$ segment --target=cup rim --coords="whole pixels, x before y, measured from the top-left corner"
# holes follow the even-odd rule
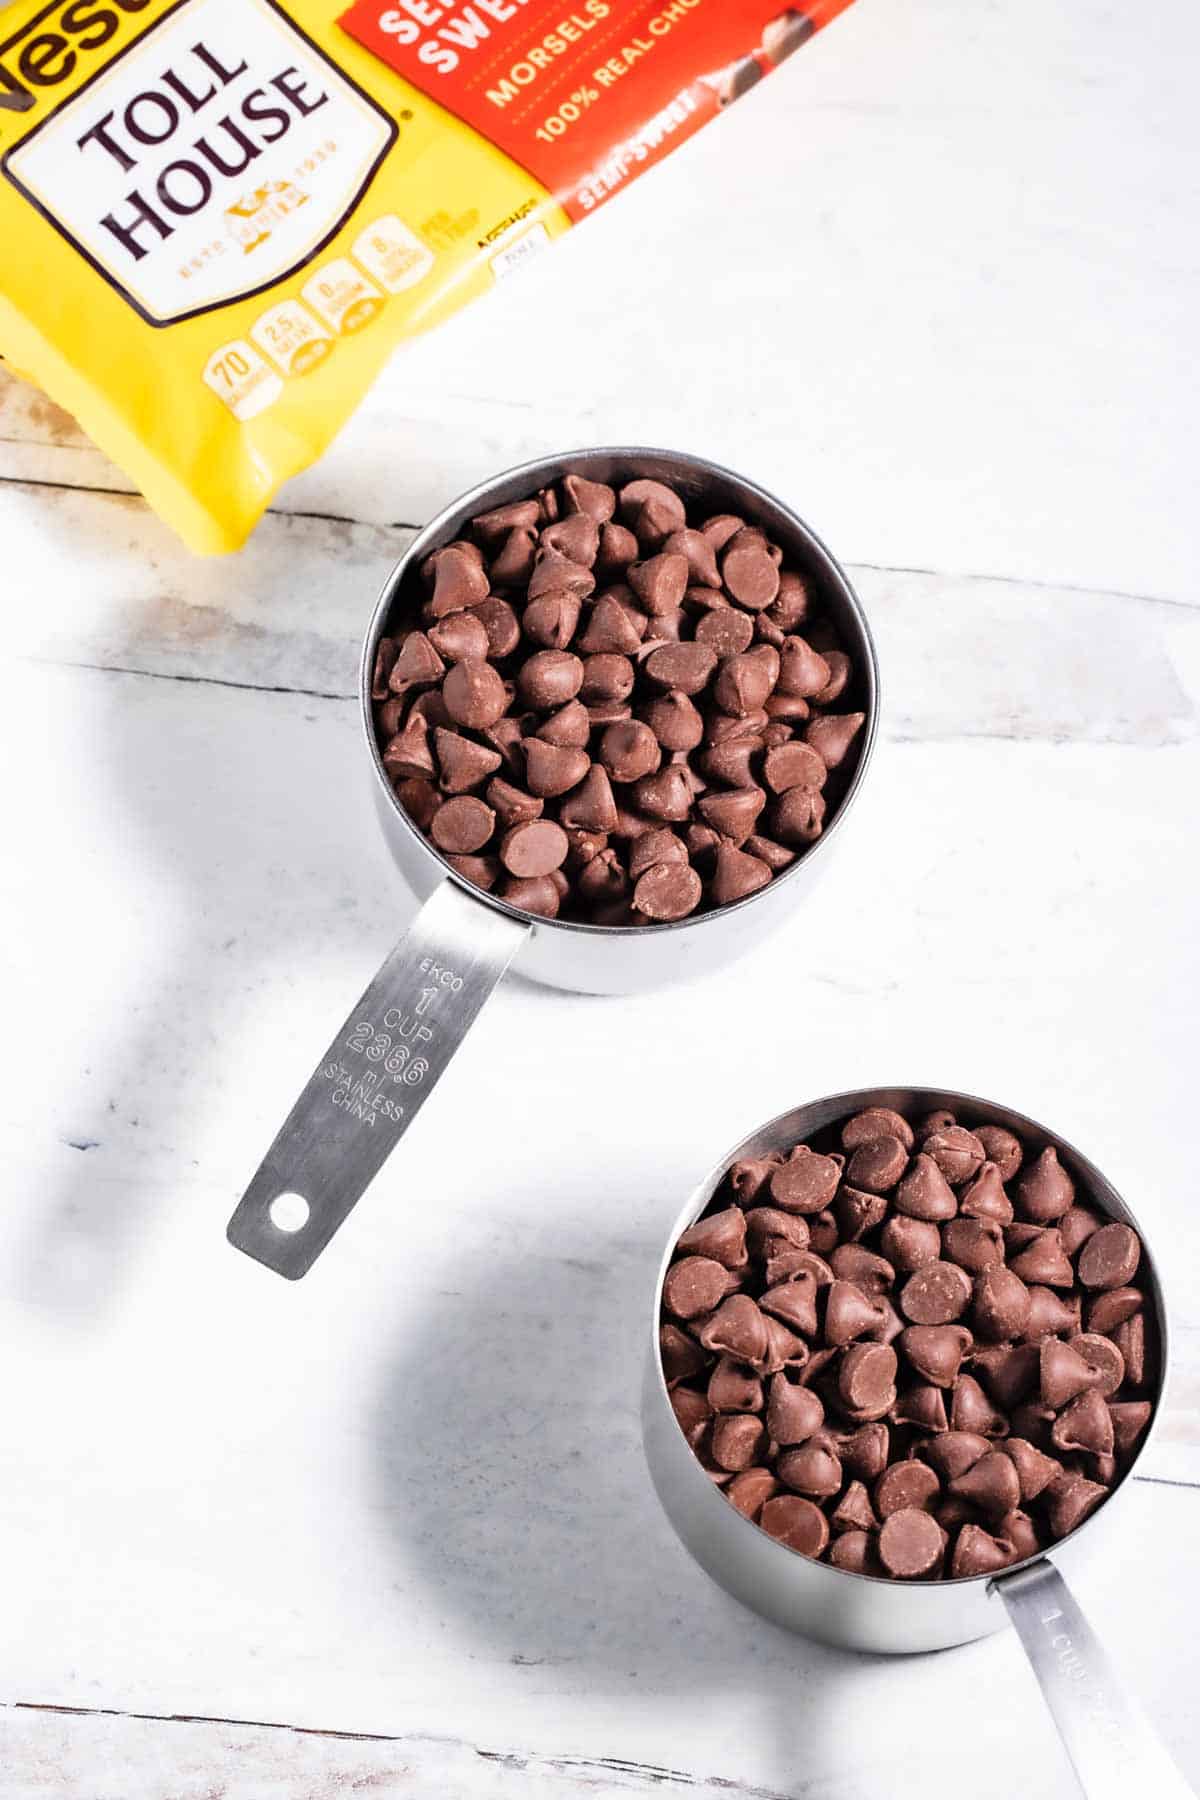
[[[768,1148],[771,1136],[793,1134],[796,1116],[818,1113],[826,1116],[801,1128],[804,1136],[871,1106],[980,1109],[980,1123],[1004,1124],[1017,1133],[1041,1138],[1063,1154],[1072,1175],[1086,1183],[1089,1200],[1112,1221],[1127,1223],[1138,1235],[1143,1254],[1138,1274],[1144,1275],[1158,1335],[1159,1363],[1149,1424],[1118,1486],[1074,1530],[1022,1560],[997,1571],[971,1576],[905,1580],[856,1572],[813,1560],[764,1532],[760,1526],[730,1505],[683,1439],[697,1474],[736,1521],[787,1557],[850,1580],[888,1588],[929,1592],[1003,1580],[1054,1555],[1063,1545],[1072,1544],[1105,1513],[1132,1477],[1158,1431],[1170,1364],[1170,1325],[1158,1266],[1143,1229],[1126,1200],[1094,1163],[1059,1133],[1019,1110],[960,1090],[892,1085],[857,1089],[818,1098],[779,1113],[746,1135],[712,1166],[693,1190],[669,1233],[656,1280],[651,1320],[650,1353],[658,1397],[672,1414],[659,1343],[663,1284],[680,1234],[701,1215],[732,1163],[758,1148]]]
[[[450,881],[472,901],[486,906],[527,927],[600,939],[621,940],[694,930],[715,919],[744,911],[800,873],[837,833],[862,787],[877,741],[881,706],[878,655],[867,615],[854,586],[826,544],[790,505],[761,485],[722,464],[694,453],[643,446],[599,446],[544,455],[516,465],[477,484],[448,503],[425,525],[388,574],[373,608],[363,642],[359,668],[360,718],[375,778],[389,807],[433,872]],[[696,916],[638,926],[598,925],[531,914],[480,888],[459,873],[415,825],[401,805],[386,772],[375,733],[371,693],[375,656],[397,590],[410,569],[438,547],[450,528],[485,509],[500,489],[528,482],[532,489],[558,479],[565,473],[601,462],[636,464],[639,460],[673,464],[681,469],[731,483],[767,512],[780,514],[834,587],[856,624],[867,654],[861,673],[866,689],[866,719],[857,764],[835,813],[819,838],[787,868],[754,893]]]

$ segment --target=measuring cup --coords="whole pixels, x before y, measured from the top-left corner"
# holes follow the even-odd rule
[[[752,1610],[801,1635],[857,1651],[899,1653],[945,1649],[1015,1625],[1087,1800],[1128,1800],[1132,1792],[1153,1800],[1183,1800],[1192,1794],[1134,1702],[1126,1695],[1065,1581],[1118,1525],[1130,1475],[1144,1455],[1157,1422],[1169,1346],[1168,1323],[1156,1266],[1145,1237],[1127,1205],[1097,1168],[1059,1135],[1019,1113],[958,1092],[920,1088],[875,1088],[825,1098],[783,1114],[749,1135],[712,1169],[686,1203],[669,1236],[655,1291],[643,1401],[643,1436],[650,1472],[661,1503],[684,1546],[711,1577]],[[897,1581],[852,1573],[807,1558],[770,1536],[726,1501],[689,1446],[670,1405],[658,1347],[663,1284],[678,1238],[705,1211],[732,1162],[790,1147],[870,1106],[926,1112],[945,1108],[975,1124],[1003,1125],[1029,1146],[1053,1145],[1089,1206],[1137,1231],[1144,1248],[1137,1281],[1145,1290],[1159,1348],[1151,1421],[1122,1484],[1077,1529],[1048,1549],[994,1576],[932,1581]]]
[[[278,1273],[294,1280],[305,1274],[369,1185],[441,1077],[483,1005],[513,962],[533,981],[569,991],[609,995],[642,990],[703,974],[749,949],[784,920],[825,865],[869,765],[878,723],[878,671],[875,650],[863,610],[843,570],[810,528],[776,496],[714,463],[683,453],[608,447],[547,457],[521,465],[461,496],[426,527],[388,577],[366,634],[359,673],[365,780],[371,781],[382,830],[401,873],[424,904],[329,1046],[244,1194],[228,1226],[230,1243]],[[383,765],[372,714],[371,687],[378,642],[396,609],[419,606],[418,571],[428,554],[459,537],[474,516],[532,494],[570,472],[613,485],[645,477],[672,483],[697,515],[731,512],[761,526],[811,583],[820,608],[831,618],[854,667],[852,705],[866,715],[856,767],[845,794],[822,835],[794,864],[752,896],[680,922],[626,928],[536,918],[462,878],[404,813]]]

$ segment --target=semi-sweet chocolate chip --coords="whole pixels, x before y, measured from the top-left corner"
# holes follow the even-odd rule
[[[1077,1204],[1073,1177],[1051,1147],[944,1112],[923,1119],[873,1107],[799,1144],[734,1163],[706,1214],[682,1235],[664,1285],[663,1370],[682,1429],[706,1470],[740,1512],[791,1548],[848,1572],[915,1580],[985,1576],[1039,1553],[1083,1522],[1124,1476],[1151,1422],[1157,1350],[1139,1274],[1142,1248],[1134,1230]],[[689,869],[678,836],[663,827],[651,869]]]
[[[820,838],[845,794],[861,752],[866,716],[851,709],[860,680],[807,572],[786,566],[780,548],[755,523],[731,514],[689,518],[685,498],[668,483],[639,478],[615,487],[571,472],[550,488],[477,516],[460,539],[427,557],[414,587],[402,590],[376,654],[371,695],[383,764],[402,806],[464,876],[544,915],[626,927],[663,924],[745,899],[768,885]],[[496,813],[501,837],[533,819],[602,838],[587,859],[568,857],[543,874],[507,872],[498,887],[491,836],[475,850],[462,850],[462,821],[481,815],[460,809],[433,828],[448,801],[476,796]],[[677,826],[683,872],[658,874],[637,846],[664,825]],[[512,839],[517,846],[550,845],[548,831]],[[487,859],[463,862],[487,845]]]

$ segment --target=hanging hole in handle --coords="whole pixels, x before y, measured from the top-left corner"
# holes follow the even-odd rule
[[[311,1207],[304,1197],[294,1192],[286,1192],[276,1196],[267,1209],[271,1224],[281,1232],[291,1235],[301,1231],[309,1221]]]

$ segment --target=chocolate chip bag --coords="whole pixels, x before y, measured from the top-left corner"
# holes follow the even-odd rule
[[[15,0],[0,16],[0,353],[72,413],[194,550],[217,553],[240,545],[282,483],[321,455],[395,346],[485,292],[705,124],[850,1],[808,0],[780,12],[779,0],[363,0],[339,14],[338,0]]]

